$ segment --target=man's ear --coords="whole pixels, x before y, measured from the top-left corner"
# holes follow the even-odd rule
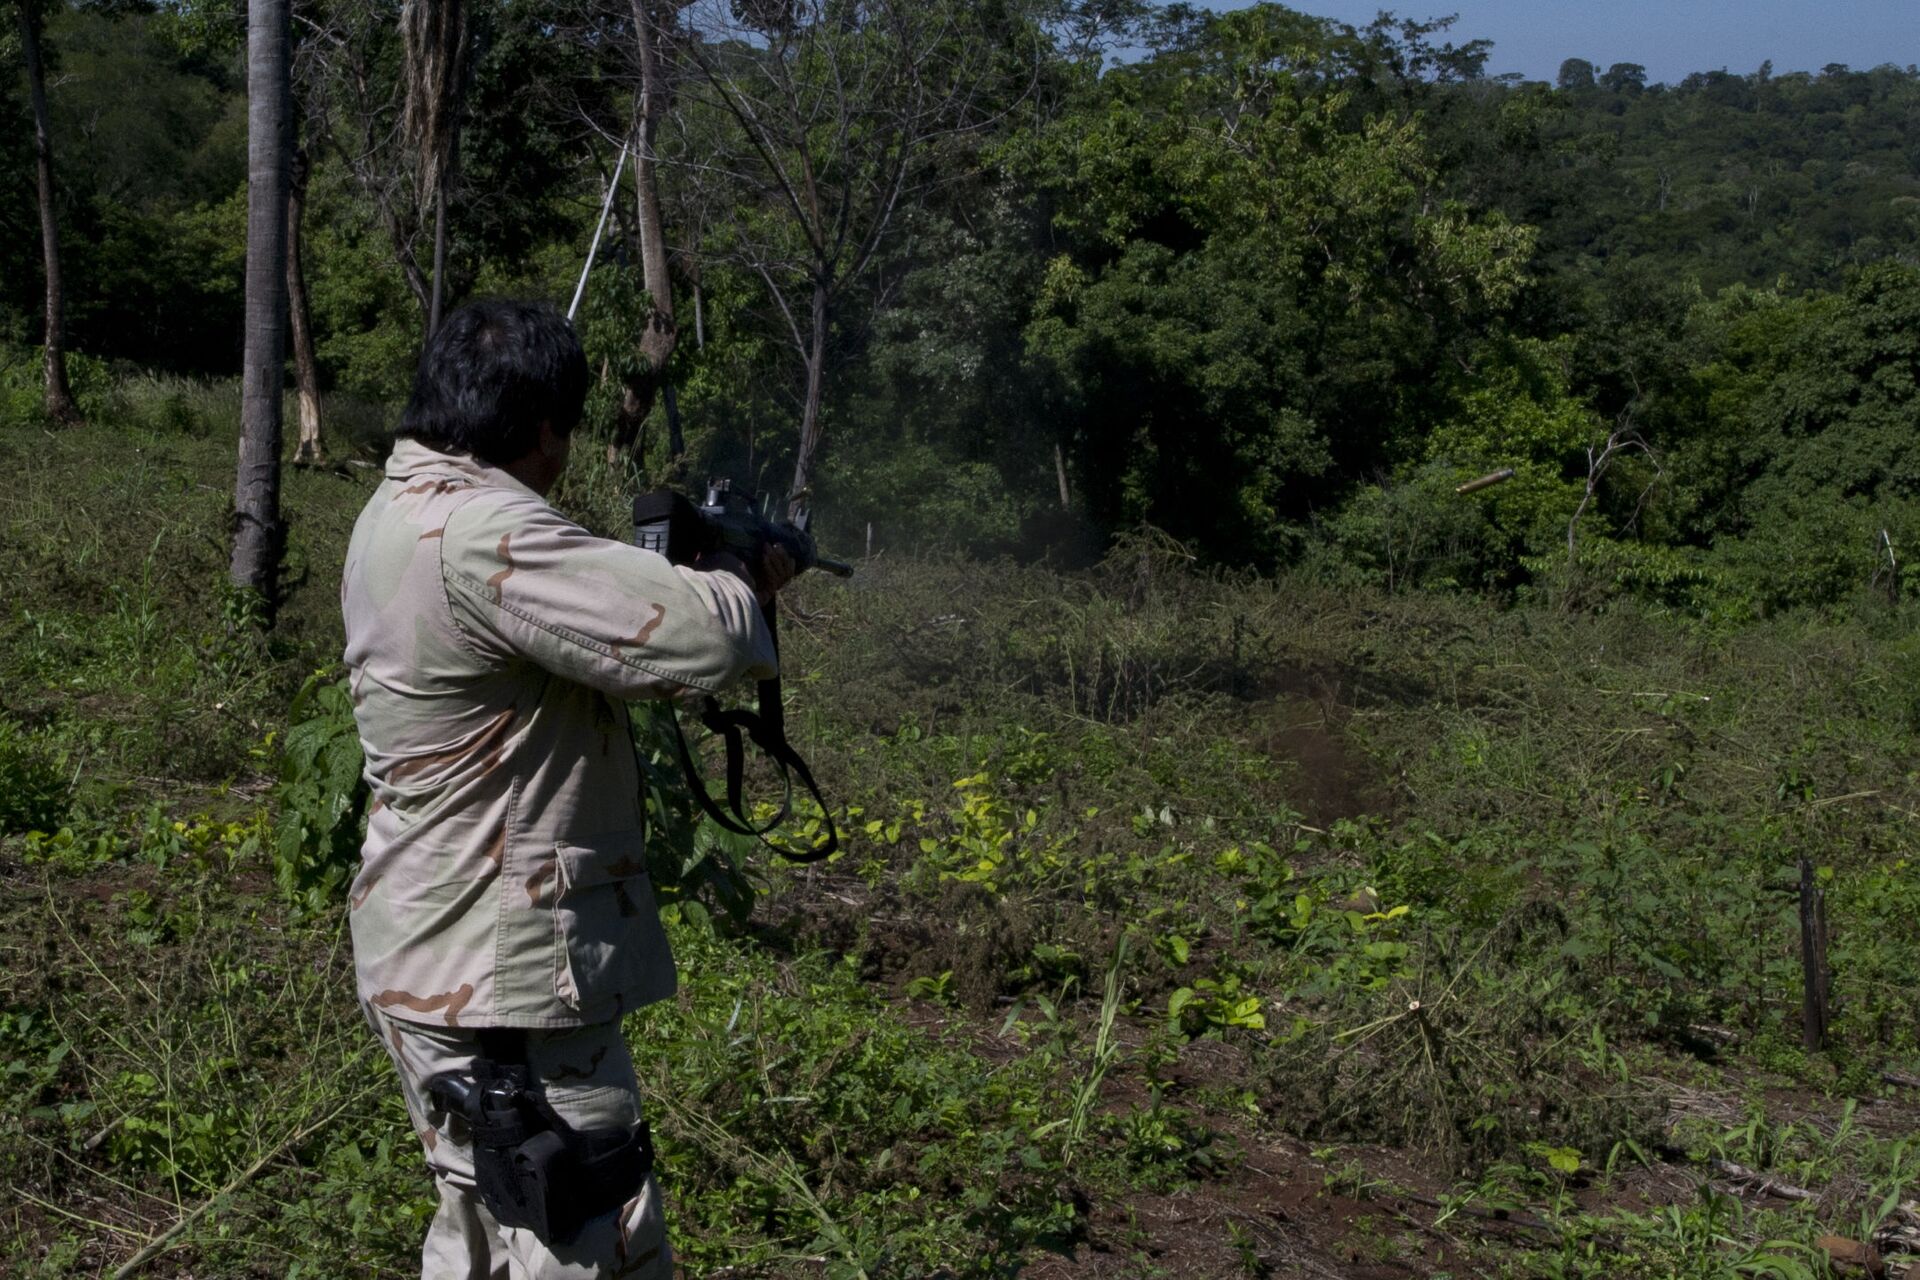
[[[544,457],[556,460],[565,456],[569,445],[569,437],[555,430],[550,420],[544,420],[540,423],[537,448]]]

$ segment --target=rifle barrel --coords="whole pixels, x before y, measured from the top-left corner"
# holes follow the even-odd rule
[[[812,567],[822,570],[842,578],[850,578],[855,572],[854,566],[846,562],[828,558],[815,556]]]

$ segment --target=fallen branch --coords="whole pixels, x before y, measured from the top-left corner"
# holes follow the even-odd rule
[[[1389,1194],[1390,1198],[1403,1200],[1470,1218],[1485,1224],[1506,1226],[1542,1234],[1556,1242],[1564,1239],[1563,1232],[1557,1227],[1516,1211],[1502,1208],[1486,1208],[1463,1203],[1445,1204],[1437,1199],[1402,1189],[1394,1189]]]
[[[1885,1253],[1920,1254],[1920,1227],[1890,1223],[1886,1223],[1872,1231],[1871,1242]],[[1915,1259],[1915,1265],[1920,1265],[1920,1259]],[[1911,1219],[1911,1213],[1906,1213],[1907,1218]]]
[[[1812,1201],[1820,1198],[1816,1192],[1777,1180],[1767,1175],[1730,1161],[1715,1159],[1710,1162],[1712,1169],[1730,1182],[1746,1185],[1756,1194],[1769,1195],[1796,1201]]]
[[[1858,791],[1837,796],[1810,801],[1799,807],[1806,809],[1816,809],[1847,802],[1853,800],[1871,798],[1879,796],[1880,792],[1875,789]]]
[[[1593,690],[1599,693],[1630,696],[1636,698],[1661,699],[1677,699],[1682,698],[1708,702],[1712,700],[1711,695],[1680,691],[1630,691],[1597,687]]]
[[[909,637],[926,630],[946,628],[970,623],[971,619],[961,614],[944,614],[928,619],[906,629],[903,635]]]
[[[139,1236],[139,1231],[110,1222],[88,1217],[43,1199],[22,1188],[19,1192],[24,1200],[46,1211],[92,1229],[125,1235]]]

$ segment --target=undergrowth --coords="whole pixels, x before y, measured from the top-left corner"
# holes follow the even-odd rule
[[[1343,1260],[1462,1275],[1822,1276],[1821,1233],[1901,1245],[1913,1111],[1886,1081],[1920,1058],[1920,895],[1909,859],[1919,800],[1912,606],[1714,626],[1617,601],[1599,612],[1202,575],[1166,540],[1142,534],[1087,573],[949,559],[868,560],[851,583],[803,582],[785,615],[790,724],[821,779],[847,847],[819,868],[791,870],[703,827],[674,783],[656,718],[637,717],[653,781],[654,863],[683,977],[681,996],[627,1022],[660,1139],[676,1248],[694,1274],[1007,1275],[1046,1257],[1124,1256],[1173,1274],[1281,1274]],[[0,503],[0,871],[8,887],[0,1000],[0,1175],[17,1190],[0,1267],[45,1276],[112,1269],[158,1239],[157,1273],[406,1274],[432,1200],[384,1061],[355,1009],[339,910],[362,815],[349,706],[335,685],[337,564],[370,475],[290,471],[295,583],[272,642],[234,624],[222,603],[225,444],[156,410],[121,431],[0,430],[0,460],[17,479]],[[1797,863],[1810,857],[1828,904],[1836,1020],[1824,1050],[1801,1047]],[[1152,1196],[1254,1206],[1278,1181],[1345,1214],[1286,1235],[1252,1209],[1172,1244],[1138,1223]],[[599,462],[571,477],[566,502],[615,533],[622,475]],[[1786,1202],[1727,1172],[1730,1166],[1808,1193]]]

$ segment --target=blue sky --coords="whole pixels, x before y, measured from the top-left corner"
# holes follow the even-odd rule
[[[1369,22],[1382,7],[1399,16],[1422,19],[1458,12],[1459,20],[1451,30],[1456,40],[1484,37],[1495,41],[1489,72],[1520,72],[1529,78],[1552,80],[1563,58],[1580,56],[1603,68],[1615,62],[1641,63],[1654,81],[1676,81],[1692,71],[1722,69],[1745,74],[1771,58],[1775,71],[1816,70],[1830,63],[1845,63],[1858,69],[1890,62],[1902,66],[1920,63],[1920,0],[1423,0],[1288,0],[1290,7],[1356,24]],[[1213,0],[1209,7],[1225,9],[1244,7],[1232,0]]]

